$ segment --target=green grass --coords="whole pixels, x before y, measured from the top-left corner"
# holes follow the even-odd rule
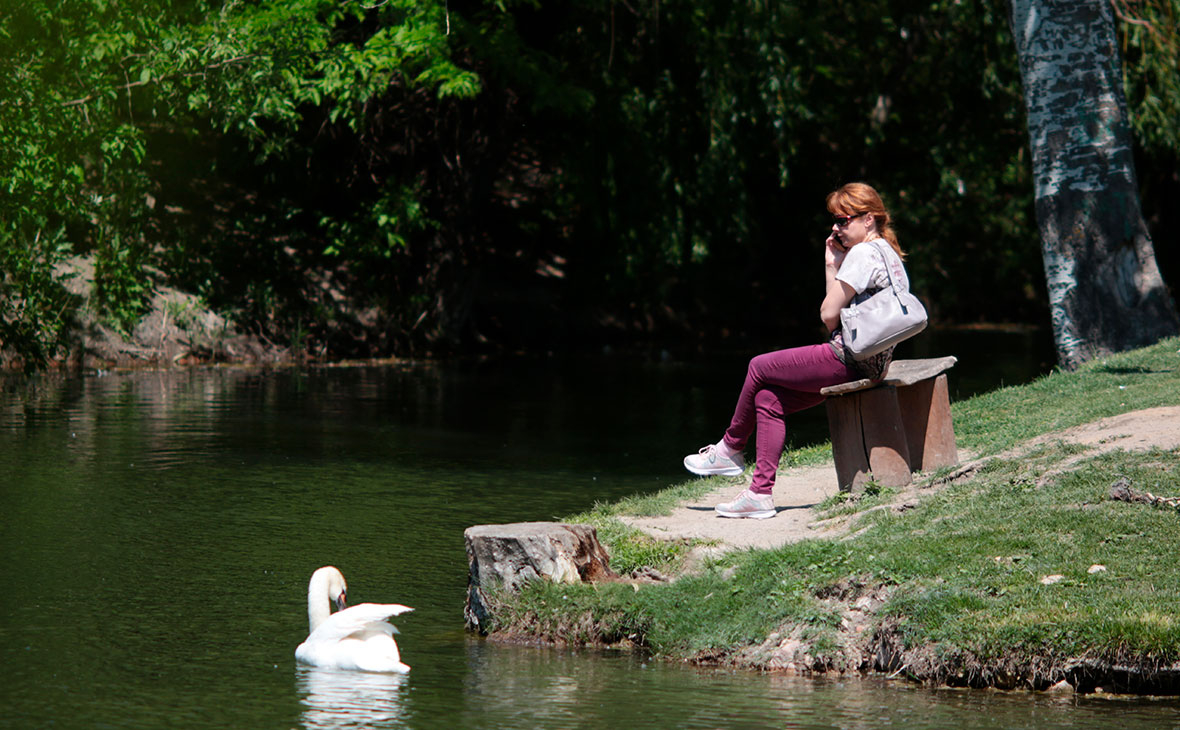
[[[1003,388],[951,405],[958,444],[981,455],[995,454],[1041,434],[1067,428],[1122,413],[1162,405],[1176,405],[1180,384],[1180,339],[1170,338],[1150,347],[1089,362],[1074,372],[1057,371],[1026,385]]]
[[[904,587],[886,609],[898,622],[908,645],[943,643],[972,650],[983,656],[1002,656],[1015,648],[1066,655],[1092,655],[1113,658],[1134,655],[1180,660],[1180,625],[1170,605],[1180,593],[1180,572],[1174,558],[1180,548],[1180,516],[1176,512],[1106,499],[1111,482],[1127,476],[1138,488],[1171,495],[1180,494],[1180,459],[1173,451],[1131,454],[1118,452],[1093,459],[1044,486],[1035,486],[1040,463],[1003,462],[976,481],[948,488],[929,498],[922,509],[896,516],[884,511],[870,516],[876,527],[849,547],[858,571]],[[1059,583],[1044,585],[1041,580],[1050,575],[1065,576]],[[1103,565],[1107,570],[1089,574],[1092,565]]]
[[[855,495],[850,492],[840,491],[816,505],[814,509],[819,517],[825,519],[845,515],[850,515],[878,505],[890,503],[896,496],[898,492],[897,488],[883,487],[873,480],[864,485],[864,491]]]
[[[1180,512],[1106,499],[1110,483],[1126,476],[1136,488],[1167,496],[1180,495],[1180,459],[1175,452],[1115,453],[1087,459],[1046,481],[1042,476],[1080,449],[1056,442],[1016,459],[995,458],[966,481],[924,493],[917,507],[898,514],[884,509],[854,519],[866,532],[847,542],[816,538],[777,549],[731,553],[674,582],[637,588],[627,584],[559,586],[536,583],[509,603],[500,619],[506,625],[529,625],[537,637],[579,641],[630,641],[671,657],[717,657],[757,642],[787,624],[819,654],[834,650],[840,619],[828,596],[840,585],[890,586],[892,596],[876,617],[889,622],[906,647],[928,647],[938,656],[966,652],[977,658],[1091,657],[1143,663],[1180,661],[1180,618],[1173,608],[1180,591]],[[1033,437],[1104,417],[1180,401],[1180,340],[1171,339],[1149,348],[1104,359],[1070,373],[1057,372],[1024,386],[1005,388],[953,405],[959,446],[983,455],[996,455]],[[654,495],[597,507],[573,519],[596,524],[616,563],[674,568],[690,546],[650,539],[618,522],[619,514],[658,514],[717,486],[717,480],[695,480]],[[869,502],[851,505],[830,501],[829,514],[863,509]],[[821,448],[786,460],[825,458]],[[1050,574],[1064,576],[1057,584],[1041,583]],[[1106,571],[1089,573],[1091,565],[1104,565]],[[869,500],[888,501],[886,490]]]
[[[523,622],[532,625],[543,638],[569,639],[572,635],[567,626],[588,623],[575,616],[590,615],[593,624],[614,627],[601,638],[632,637],[661,654],[686,657],[723,651],[760,640],[776,625],[791,618],[809,624],[817,635],[835,623],[836,617],[809,593],[806,576],[796,570],[784,570],[779,561],[748,560],[735,559],[742,566],[734,572],[720,567],[670,583],[636,589],[629,584],[608,584],[563,586],[537,582],[523,592],[510,613],[501,617],[508,625]],[[824,561],[825,548],[820,548],[814,559]]]

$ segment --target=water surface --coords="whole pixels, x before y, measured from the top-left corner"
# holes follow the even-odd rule
[[[1180,723],[1176,702],[923,689],[902,682],[814,680],[697,668],[627,654],[497,646],[467,635],[461,625],[467,573],[461,531],[474,523],[553,519],[610,500],[683,481],[679,458],[716,435],[729,415],[745,355],[700,359],[657,353],[650,357],[536,358],[489,362],[262,371],[227,368],[5,380],[0,406],[0,661],[6,669],[0,688],[0,727],[417,727],[818,727],[1101,727],[1115,719],[1128,727],[1161,727]],[[418,610],[397,620],[408,677],[325,672],[295,666],[292,650],[306,636],[306,581],[316,566],[332,563],[348,576],[350,601],[404,602]],[[795,442],[826,438],[822,408],[790,422]],[[958,389],[1034,377],[1037,369],[978,378],[964,367]]]

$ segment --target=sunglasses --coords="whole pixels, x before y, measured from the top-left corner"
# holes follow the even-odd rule
[[[851,221],[864,215],[867,213],[862,213],[851,216],[835,216],[834,221],[838,227],[842,228],[847,226]]]

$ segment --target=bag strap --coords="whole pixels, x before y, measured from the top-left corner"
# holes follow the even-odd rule
[[[900,293],[895,282],[892,277],[891,272],[891,267],[887,257],[876,241],[882,240],[878,238],[871,241],[870,242],[881,256],[890,286],[895,295],[900,298]]]
[[[893,279],[890,271],[891,267],[886,254],[881,249],[877,242],[879,239],[874,239],[871,243],[881,256],[883,261],[888,279],[890,283],[890,287],[903,312],[908,313],[908,308],[905,301],[900,296],[901,292],[898,289],[896,283]]]

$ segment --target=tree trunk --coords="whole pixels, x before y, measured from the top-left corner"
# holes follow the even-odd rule
[[[616,577],[609,565],[609,557],[597,537],[596,529],[590,525],[541,522],[481,525],[467,528],[464,535],[469,564],[468,595],[464,613],[467,626],[486,634],[494,623],[493,615],[496,591],[517,592],[528,580],[545,579],[559,583],[589,582]]]
[[[1096,356],[1146,345],[1180,331],[1176,310],[1157,266],[1152,244],[1141,211],[1110,0],[1012,0],[1011,24],[1020,60],[1032,156],[1036,205],[1056,345],[1061,367],[1072,368]]]

